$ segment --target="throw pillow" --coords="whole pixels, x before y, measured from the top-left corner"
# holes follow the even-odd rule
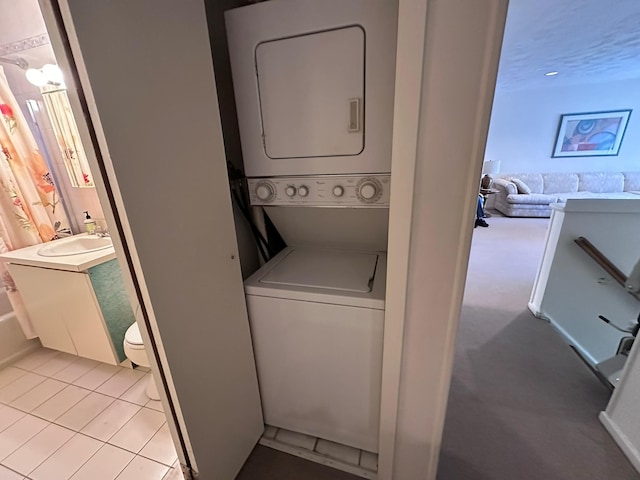
[[[511,178],[510,181],[514,184],[516,185],[517,190],[519,194],[531,194],[531,190],[522,180],[515,178]]]

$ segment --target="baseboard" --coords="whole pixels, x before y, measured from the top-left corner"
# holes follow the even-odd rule
[[[532,302],[528,302],[528,308],[531,313],[537,318],[538,318],[549,321],[549,319],[544,316],[540,310],[539,310],[537,305]]]
[[[11,365],[17,361],[38,349],[42,346],[37,342],[33,342],[28,346],[24,349],[4,359],[0,360],[0,370],[6,367]]]
[[[620,448],[636,470],[640,473],[640,453],[634,445],[629,440],[626,436],[610,418],[604,410],[599,415],[599,419],[605,428]]]
[[[283,430],[267,426],[264,434],[259,441],[259,444],[295,456],[339,470],[343,471],[362,478],[370,480],[377,480],[377,472],[359,465],[348,463],[343,459],[316,452],[315,449],[311,450],[300,445],[295,445],[277,440],[276,431]]]

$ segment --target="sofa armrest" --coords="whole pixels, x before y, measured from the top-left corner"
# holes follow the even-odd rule
[[[513,194],[517,194],[517,188],[515,184],[509,181],[504,179],[499,178],[494,180],[493,187],[498,190],[501,194],[505,195]]]

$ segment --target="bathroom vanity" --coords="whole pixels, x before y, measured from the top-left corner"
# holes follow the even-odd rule
[[[0,255],[0,259],[5,261],[25,304],[26,309],[43,346],[53,349],[115,365],[125,360],[123,341],[126,330],[134,321],[134,315],[128,299],[113,247],[108,239],[85,235],[78,235],[70,238],[24,248]]]

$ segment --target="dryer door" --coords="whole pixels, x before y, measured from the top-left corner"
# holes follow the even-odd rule
[[[388,0],[278,0],[259,2],[226,11],[225,18],[230,60],[245,174],[250,177],[351,174],[382,174],[390,172],[392,144],[397,18],[397,2]]]
[[[343,28],[298,36],[261,43],[256,49],[256,63],[265,155],[272,159],[359,155],[364,148],[364,127],[362,117],[364,102],[365,62],[365,34],[360,26]]]

